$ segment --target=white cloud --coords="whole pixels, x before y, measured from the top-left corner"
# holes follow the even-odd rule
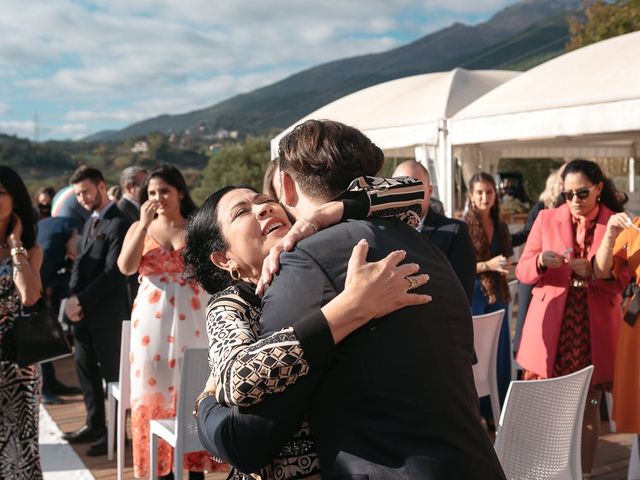
[[[515,0],[388,0],[381,2],[366,0],[271,0],[218,1],[202,0],[55,0],[4,0],[0,24],[0,90],[16,93],[45,105],[63,103],[65,108],[58,108],[67,124],[52,128],[50,132],[78,131],[86,126],[108,123],[119,126],[162,113],[177,113],[206,107],[231,96],[266,85],[305,68],[335,59],[387,50],[400,45],[399,34],[421,36],[465,15],[492,12]],[[39,109],[30,104],[26,112],[14,112],[24,117]],[[0,114],[8,115],[8,106],[0,103]],[[16,102],[12,100],[12,109],[16,110]]]
[[[10,107],[5,103],[1,102],[0,103],[0,115],[8,115],[11,111]]]
[[[16,135],[22,137],[33,137],[35,130],[35,121],[22,121],[16,120],[14,121],[0,121],[0,132],[5,134],[12,135]]]

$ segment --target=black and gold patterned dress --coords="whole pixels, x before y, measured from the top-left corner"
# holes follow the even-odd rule
[[[237,282],[211,298],[206,311],[210,364],[217,387],[216,396],[218,402],[225,405],[249,406],[260,402],[265,396],[281,392],[309,372],[309,365],[303,355],[303,350],[291,326],[260,340],[261,300],[254,294],[255,286],[245,282]],[[420,218],[420,205],[424,195],[421,182],[409,177],[389,179],[373,177],[361,177],[353,181],[342,197],[345,212],[342,218],[395,217],[416,228]],[[235,480],[277,480],[320,479],[320,467],[314,439],[306,419],[295,435],[283,447],[280,453],[271,464],[254,473],[248,474],[232,469],[228,478]]]
[[[39,369],[34,366],[21,368],[15,363],[16,355],[14,345],[13,329],[16,314],[20,307],[20,298],[13,281],[11,256],[0,259],[0,480],[37,480],[42,478],[38,447]]]

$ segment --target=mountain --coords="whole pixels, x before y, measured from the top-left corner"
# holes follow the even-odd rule
[[[486,22],[473,26],[457,23],[393,50],[338,60],[307,69],[270,85],[245,94],[241,94],[204,109],[177,115],[163,115],[133,124],[121,130],[100,132],[84,139],[115,141],[156,132],[182,132],[203,126],[211,132],[220,129],[237,130],[244,134],[263,134],[273,130],[285,128],[296,120],[331,101],[353,92],[384,81],[424,73],[449,70],[458,66],[473,69],[506,68],[529,66],[562,53],[569,37],[567,14],[581,9],[581,0],[523,0],[500,11]]]

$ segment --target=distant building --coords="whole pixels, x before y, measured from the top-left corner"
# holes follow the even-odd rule
[[[215,153],[219,151],[223,148],[223,144],[219,143],[213,143],[208,146],[209,151],[213,153]]]
[[[133,153],[138,153],[143,154],[148,152],[148,145],[146,141],[137,141],[131,149],[132,154]]]
[[[233,130],[229,132],[229,137],[234,140],[238,138],[239,134],[240,133],[236,130]]]

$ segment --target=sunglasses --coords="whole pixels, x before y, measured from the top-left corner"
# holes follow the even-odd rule
[[[589,197],[591,190],[596,186],[594,185],[587,188],[583,188],[573,191],[566,191],[562,192],[563,197],[564,195],[565,200],[569,202],[573,200],[574,194],[579,200],[583,200]]]

